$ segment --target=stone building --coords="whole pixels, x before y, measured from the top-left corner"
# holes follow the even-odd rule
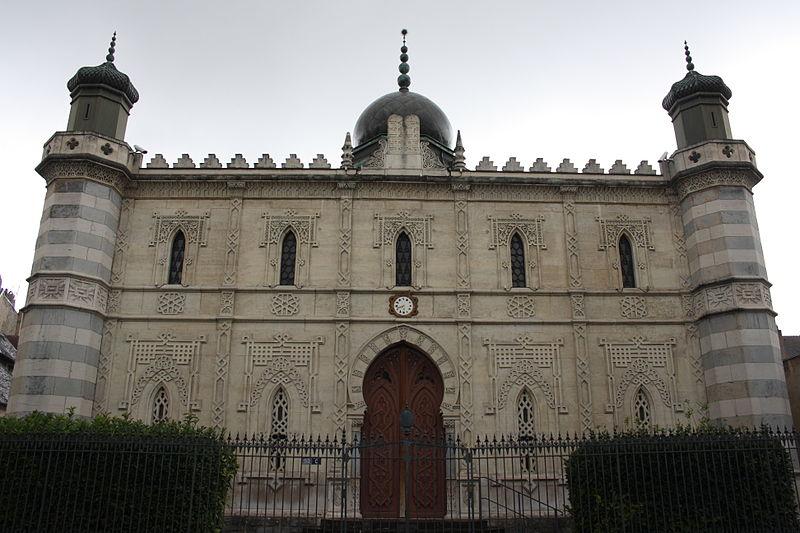
[[[800,336],[781,336],[781,343],[783,355],[783,365],[786,378],[788,393],[793,421],[796,428],[800,426]]]
[[[72,103],[67,128],[47,140],[38,170],[46,184],[46,200],[34,259],[9,412],[76,410],[80,415],[129,413],[148,422],[194,414],[203,423],[239,431],[272,433],[393,432],[403,407],[413,410],[420,431],[456,433],[469,441],[479,434],[577,431],[642,423],[670,426],[692,411],[733,425],[791,424],[781,355],[751,191],[761,179],[751,147],[732,136],[727,110],[731,92],[720,77],[698,74],[687,52],[687,75],[672,86],[662,103],[674,126],[678,149],[654,168],[645,161],[631,168],[617,160],[606,172],[596,160],[577,166],[566,159],[552,166],[538,158],[530,167],[512,158],[499,168],[485,156],[474,170],[466,167],[462,140],[438,105],[411,90],[406,46],[402,50],[398,88],[369,105],[346,136],[339,164],[319,155],[306,165],[293,154],[282,163],[265,154],[252,165],[238,154],[226,163],[212,154],[197,163],[186,153],[172,165],[158,154],[147,163],[124,140],[128,116],[139,95],[130,79],[114,66],[114,40],[104,64],[81,68],[68,83]]]

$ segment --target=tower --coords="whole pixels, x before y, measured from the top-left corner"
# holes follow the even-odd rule
[[[133,167],[138,164],[124,138],[129,111],[140,96],[127,76],[113,65],[116,36],[113,36],[105,64],[80,68],[67,84],[72,99],[67,131],[55,133],[45,144],[43,158],[36,170],[46,181],[47,192],[36,247],[23,323],[20,332],[17,369],[13,378],[8,412],[20,415],[36,410],[59,413],[72,407],[78,416],[92,416],[101,345],[106,325],[106,309],[112,275],[112,261],[118,246],[117,229],[122,203],[122,193]]]
[[[791,418],[776,326],[753,201],[752,189],[763,177],[756,167],[754,151],[744,141],[732,139],[727,108],[732,92],[719,76],[705,76],[696,71],[686,45],[687,75],[673,85],[661,104],[673,120],[678,149],[667,161],[665,170],[677,195],[684,229],[689,266],[691,295],[686,303],[689,316],[694,319],[698,335],[707,396],[709,417],[716,422],[740,426],[760,425],[791,426]]]

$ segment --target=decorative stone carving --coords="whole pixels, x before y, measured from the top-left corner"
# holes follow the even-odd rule
[[[235,154],[234,158],[232,158],[230,163],[227,164],[227,168],[249,168],[249,166],[242,154]]]
[[[372,153],[368,159],[362,164],[362,168],[367,169],[383,169],[385,166],[387,146],[387,143],[385,139],[379,139],[377,148]]]
[[[422,159],[422,169],[444,169],[448,167],[442,160],[439,154],[431,147],[429,142],[425,141],[420,141],[420,151]]]
[[[194,281],[195,268],[198,261],[199,248],[206,246],[207,242],[209,212],[204,212],[197,214],[190,214],[182,210],[177,210],[174,215],[161,214],[157,212],[153,212],[152,238],[148,245],[155,248],[153,275],[153,280],[157,287],[166,283],[169,266],[169,256],[173,239],[178,230],[183,232],[186,242],[186,248],[184,254],[184,269],[182,282],[184,286],[190,284]]]
[[[342,147],[341,168],[345,169],[349,169],[353,168],[354,159],[353,148],[350,132],[347,132],[344,143]]]
[[[212,425],[217,428],[221,428],[225,427],[225,412],[226,400],[228,396],[228,377],[230,364],[231,348],[231,335],[232,323],[228,320],[222,320],[217,322],[217,345],[215,361],[215,368],[214,383],[212,399]]]
[[[342,196],[339,202],[339,245],[337,267],[337,272],[338,276],[337,283],[338,287],[347,287],[351,284],[352,228],[352,201],[353,189],[342,189]]]
[[[600,338],[600,344],[605,351],[609,403],[606,408],[606,412],[614,414],[616,424],[620,423],[619,410],[623,405],[626,393],[629,388],[642,385],[650,387],[652,391],[658,395],[665,406],[670,407],[675,411],[681,411],[680,402],[677,401],[676,382],[673,349],[675,338],[660,342],[650,342],[644,337],[632,337],[629,342],[611,342],[604,338]]]
[[[534,316],[535,314],[534,298],[530,296],[515,296],[507,299],[507,313],[510,318],[529,318]]]
[[[502,170],[505,171],[523,172],[524,170],[521,164],[517,161],[516,157],[510,157],[509,159],[503,167]]]
[[[596,159],[589,159],[585,167],[583,168],[582,173],[600,174],[604,174],[604,169],[600,167],[600,166],[596,161]]]
[[[239,411],[245,411],[256,404],[261,397],[267,383],[285,385],[290,384],[294,386],[303,406],[309,408],[316,408],[316,383],[318,368],[319,346],[325,343],[325,337],[317,337],[309,341],[294,341],[288,334],[279,334],[274,336],[274,341],[254,341],[248,336],[243,337],[242,342],[246,347],[244,395]],[[307,383],[297,368],[306,368]],[[257,380],[252,382],[259,367],[263,369]]]
[[[561,368],[560,353],[563,342],[562,338],[551,342],[540,342],[525,334],[516,338],[514,342],[497,342],[487,338],[482,342],[487,348],[490,363],[491,401],[490,412],[504,409],[513,386],[526,386],[540,391],[549,407],[561,414],[567,413],[567,407],[563,400],[561,377]],[[507,372],[501,382],[501,370],[511,370]]]
[[[736,309],[772,309],[771,298],[768,287],[761,282],[755,281],[753,282],[736,282],[699,288],[692,294],[692,317],[700,318],[708,314],[725,312]]]
[[[169,164],[164,158],[163,154],[156,154],[147,165],[147,168],[169,168]]]
[[[373,248],[381,248],[383,269],[382,276],[382,284],[389,289],[395,285],[394,259],[395,249],[395,242],[400,232],[404,231],[410,238],[413,250],[412,255],[414,262],[412,266],[412,282],[415,289],[427,285],[428,255],[426,251],[433,248],[431,224],[434,217],[429,215],[413,216],[407,212],[403,211],[394,216],[374,215],[373,232]]]
[[[600,235],[599,250],[605,250],[608,264],[611,284],[618,289],[622,289],[623,284],[617,248],[620,237],[624,232],[628,237],[635,249],[634,259],[640,272],[637,276],[637,284],[639,288],[647,289],[650,285],[649,274],[649,251],[655,250],[650,231],[651,221],[649,217],[637,218],[631,218],[626,215],[619,215],[615,218],[608,218],[596,217],[600,227]]]
[[[608,174],[630,174],[630,171],[622,161],[618,159],[614,163],[610,169]]]
[[[577,173],[578,169],[574,166],[568,158],[564,158],[559,165],[556,170],[556,172],[561,173]]]
[[[649,164],[647,160],[642,160],[635,170],[634,174],[639,175],[655,175],[657,174],[653,167]]]
[[[570,297],[571,302],[573,319],[585,320],[584,299],[584,294],[571,294]]]
[[[107,304],[107,312],[110,314],[114,314],[118,312],[121,298],[121,290],[111,290],[108,297]]]
[[[215,169],[223,168],[215,154],[211,153],[204,159],[203,163],[200,164],[200,168]]]
[[[106,319],[103,324],[103,331],[101,340],[100,355],[98,360],[97,375],[95,389],[95,395],[92,415],[96,416],[109,414],[108,405],[109,393],[108,388],[108,384],[113,365],[113,347],[117,324],[117,320],[112,320]]]
[[[316,169],[331,169],[331,164],[327,160],[323,154],[317,154],[317,156],[313,159],[311,165],[310,163],[309,168]]]
[[[234,291],[222,291],[220,294],[220,305],[218,314],[221,316],[228,317],[233,316],[234,312],[235,295]]]
[[[58,159],[44,162],[37,170],[44,178],[49,185],[54,179],[63,178],[78,178],[89,179],[114,188],[122,194],[129,182],[128,176],[125,171],[110,166],[102,165],[86,160],[80,160]]]
[[[167,292],[159,295],[157,307],[156,311],[160,314],[167,315],[174,315],[183,313],[186,299],[186,294],[179,292]]]
[[[722,170],[711,170],[692,175],[679,179],[675,185],[675,189],[681,201],[685,196],[694,192],[719,185],[738,186],[744,187],[751,191],[753,187],[760,180],[753,172],[729,169],[724,169]]]
[[[295,285],[302,288],[308,281],[310,267],[311,249],[319,246],[316,240],[318,213],[307,215],[301,215],[293,210],[287,210],[284,215],[271,214],[265,211],[262,215],[264,221],[264,236],[259,246],[266,249],[266,261],[265,284],[272,287],[277,286],[280,280],[280,262],[281,244],[286,233],[291,229],[294,233],[297,240],[296,267]]]
[[[456,312],[458,318],[469,318],[471,314],[471,298],[469,293],[458,293],[457,296],[457,314]]]
[[[120,209],[119,222],[116,236],[114,254],[111,272],[111,284],[123,284],[127,260],[128,242],[128,234],[130,230],[130,221],[131,213],[133,208],[134,200],[129,198],[122,199]]]
[[[361,389],[363,378],[369,365],[375,357],[387,347],[402,341],[407,342],[428,354],[437,365],[442,375],[444,382],[444,399],[442,403],[442,408],[445,413],[451,413],[457,408],[458,388],[458,381],[457,368],[450,357],[441,346],[427,334],[420,330],[404,324],[384,331],[374,336],[361,347],[352,360],[348,380],[349,402],[352,407],[350,411],[350,415],[361,415],[366,405],[364,401]]]
[[[527,247],[525,255],[527,271],[525,279],[528,287],[535,289],[539,287],[541,282],[541,273],[538,267],[541,251],[547,248],[543,236],[543,225],[544,217],[524,218],[518,214],[513,214],[508,218],[498,218],[490,215],[488,219],[490,223],[490,237],[489,250],[496,249],[498,284],[506,290],[510,290],[512,286],[512,279],[510,265],[510,249],[509,244],[513,234],[518,233],[525,242]]]
[[[350,314],[351,296],[349,292],[336,292],[336,311],[335,313],[337,317],[348,317]]]
[[[303,168],[303,164],[296,154],[290,154],[290,156],[286,159],[285,163],[282,163],[282,168],[291,168],[298,169]]]
[[[488,156],[484,156],[481,160],[476,167],[476,171],[497,171],[497,168]]]
[[[271,169],[276,168],[276,164],[270,156],[270,155],[265,153],[260,157],[255,165],[255,168],[269,168]]]
[[[586,323],[573,323],[573,334],[575,343],[576,357],[576,370],[578,402],[580,411],[581,429],[583,433],[589,432],[594,430],[592,418],[592,395],[591,370],[587,351],[586,334]]]
[[[640,319],[647,316],[647,309],[645,300],[643,297],[633,296],[627,296],[620,299],[620,313],[623,318],[634,319]]]
[[[192,159],[189,155],[184,153],[176,162],[174,165],[174,168],[195,168],[195,164]]]
[[[465,151],[461,137],[460,130],[458,130],[457,134],[456,145],[454,150],[454,154],[453,169],[457,171],[462,172],[466,170],[466,166]]]
[[[345,430],[345,426],[347,411],[347,386],[348,360],[350,349],[349,325],[345,322],[340,322],[336,324],[334,343],[334,373],[335,377],[334,390],[334,411],[333,418],[337,429],[337,433],[341,433]]]
[[[299,298],[291,293],[278,293],[271,298],[271,313],[277,316],[292,316],[297,314],[299,310]]]
[[[126,401],[121,402],[119,408],[127,411],[138,403],[145,387],[150,383],[172,383],[176,388],[181,404],[185,406],[188,412],[200,410],[200,403],[197,397],[199,384],[200,356],[200,345],[206,341],[205,336],[201,335],[192,340],[176,340],[172,333],[161,333],[156,340],[140,340],[133,335],[126,337],[130,347],[125,393]]]
[[[105,286],[95,281],[91,280],[65,276],[54,277],[46,276],[38,276],[30,281],[26,305],[65,305],[98,312],[104,315],[107,311],[108,291]]]
[[[239,250],[239,242],[241,229],[242,199],[237,197],[231,199],[228,214],[228,222],[226,238],[226,247],[222,282],[223,286],[231,286],[235,284],[237,275]]]
[[[458,198],[455,203],[456,257],[456,267],[457,283],[459,288],[467,288],[471,285],[470,274],[469,247],[470,247],[468,221],[468,202]],[[464,191],[456,192],[457,198],[463,195]]]
[[[552,170],[550,166],[541,158],[537,158],[533,164],[528,171],[535,172],[551,172]]]
[[[567,270],[569,287],[573,289],[582,287],[582,277],[580,265],[579,252],[578,234],[576,218],[574,197],[576,192],[574,187],[562,187],[561,191],[562,193],[565,233],[565,237],[567,256]]]
[[[474,431],[473,424],[474,406],[472,380],[473,374],[471,346],[472,331],[470,323],[460,323],[457,327],[459,362],[460,392],[459,397],[462,430],[464,442],[468,444],[472,442]]]

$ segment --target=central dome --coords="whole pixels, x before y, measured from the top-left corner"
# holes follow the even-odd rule
[[[389,116],[394,114],[402,116],[417,115],[420,121],[420,136],[426,136],[448,148],[452,148],[454,144],[452,127],[447,117],[438,105],[424,96],[407,90],[401,90],[384,95],[377,99],[365,109],[357,120],[354,131],[354,144],[358,146],[372,140],[378,136],[387,134],[387,123]]]

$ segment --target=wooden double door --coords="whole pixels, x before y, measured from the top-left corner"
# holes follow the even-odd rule
[[[388,348],[376,358],[365,373],[363,391],[366,407],[362,432],[360,497],[361,513],[364,518],[401,518],[407,513],[413,518],[441,518],[445,514],[446,504],[444,427],[440,408],[444,393],[442,376],[435,364],[427,355],[406,344],[400,344]],[[409,435],[403,435],[399,413],[406,408],[410,409],[415,419]]]

